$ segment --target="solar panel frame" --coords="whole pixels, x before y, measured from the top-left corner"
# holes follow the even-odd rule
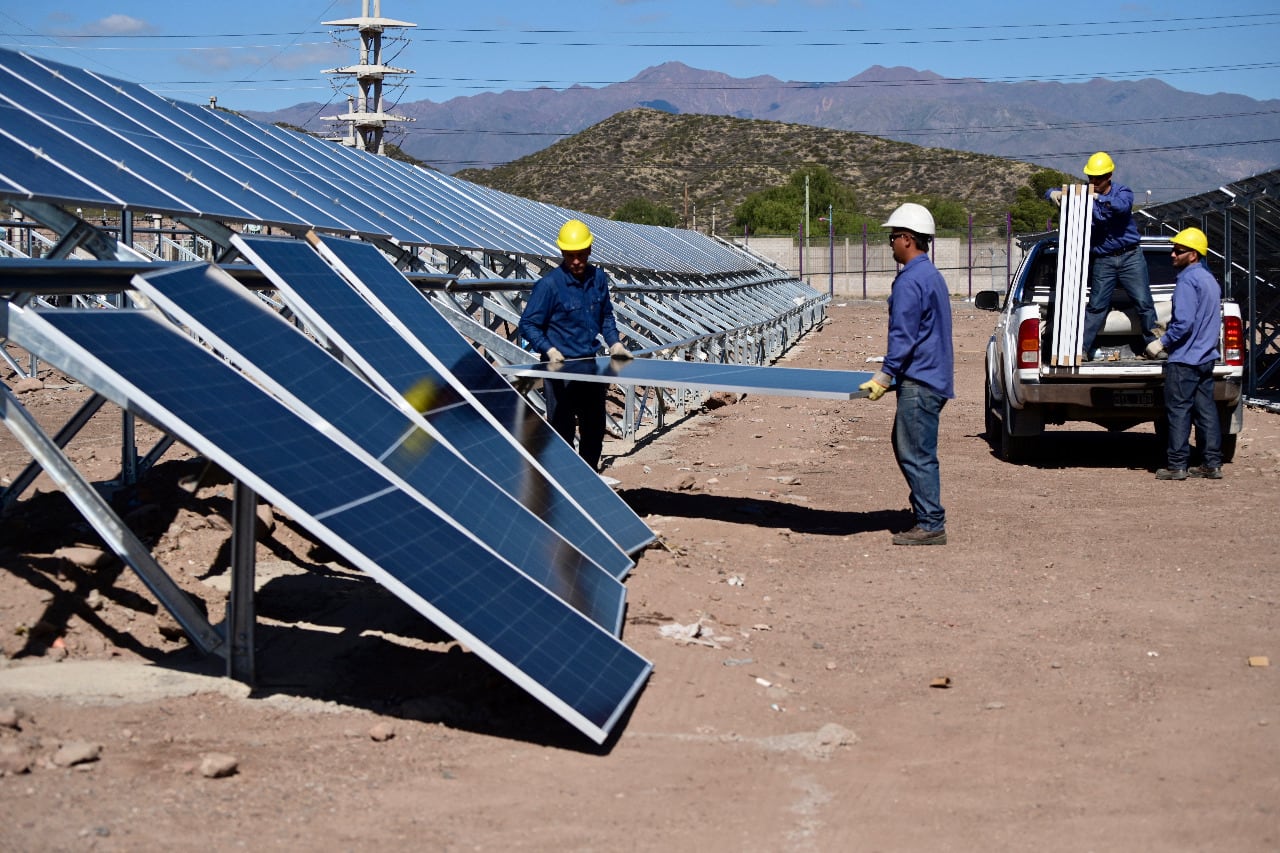
[[[439,371],[420,345],[404,338],[305,242],[287,239],[233,235],[232,244],[272,280],[291,309],[349,358],[375,387],[404,410],[413,411],[405,395],[425,381],[435,388],[459,386]],[[482,453],[490,476],[510,495],[536,513],[548,512],[544,519],[576,547],[616,577],[623,578],[635,562],[586,511],[581,503],[484,408],[467,402],[428,413],[459,454]]]
[[[531,695],[597,743],[601,744],[643,687],[653,664],[522,574],[490,556],[452,526],[422,528],[426,508],[377,469],[364,464],[280,402],[149,312],[58,309],[41,314],[9,304],[7,329],[15,342],[132,412],[175,435],[285,512]],[[439,561],[424,565],[421,555],[447,554],[448,573]]]

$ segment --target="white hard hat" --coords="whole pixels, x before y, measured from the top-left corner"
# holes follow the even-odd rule
[[[922,235],[933,236],[935,232],[935,225],[931,213],[922,205],[915,203],[904,203],[895,209],[883,226],[889,228],[903,228]]]

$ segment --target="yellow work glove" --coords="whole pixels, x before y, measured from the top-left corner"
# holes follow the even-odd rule
[[[555,347],[550,347],[546,353],[548,361],[551,363],[556,363],[563,362],[565,359],[562,353]]]
[[[631,359],[634,357],[621,342],[617,342],[610,346],[608,352],[611,357],[626,360]]]
[[[891,377],[882,371],[877,371],[872,378],[872,379],[860,385],[859,389],[868,392],[868,399],[875,401],[881,398],[888,390],[893,381]]]

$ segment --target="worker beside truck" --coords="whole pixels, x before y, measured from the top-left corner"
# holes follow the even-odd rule
[[[1218,410],[1214,400],[1214,368],[1220,356],[1219,345],[1221,333],[1221,287],[1202,260],[1208,253],[1207,236],[1198,228],[1185,228],[1172,238],[1173,265],[1179,271],[1172,297],[1172,315],[1167,331],[1147,345],[1148,355],[1167,350],[1164,392],[1168,421],[1167,467],[1157,470],[1156,477],[1162,480],[1183,480],[1189,478],[1222,479],[1221,431]],[[1197,430],[1202,458],[1202,465],[1189,469],[1191,431],[1193,420]]]

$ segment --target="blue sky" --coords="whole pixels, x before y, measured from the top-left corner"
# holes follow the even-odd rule
[[[673,60],[738,77],[768,75],[784,80],[818,82],[843,81],[873,65],[906,66],[950,77],[974,77],[997,81],[1161,78],[1176,88],[1199,93],[1231,92],[1261,99],[1280,98],[1280,6],[1273,0],[1222,0],[1218,2],[1019,4],[988,2],[890,2],[886,0],[609,0],[549,3],[509,0],[469,3],[381,0],[382,16],[416,24],[405,42],[385,44],[389,64],[415,71],[403,91],[388,90],[388,100],[444,100],[485,92],[625,81],[650,66]],[[343,103],[322,70],[354,63],[356,46],[337,44],[325,22],[361,14],[361,0],[223,0],[206,5],[154,0],[0,0],[0,45],[140,83],[167,97],[202,103],[216,95],[220,106],[241,110],[268,110],[308,101]]]

